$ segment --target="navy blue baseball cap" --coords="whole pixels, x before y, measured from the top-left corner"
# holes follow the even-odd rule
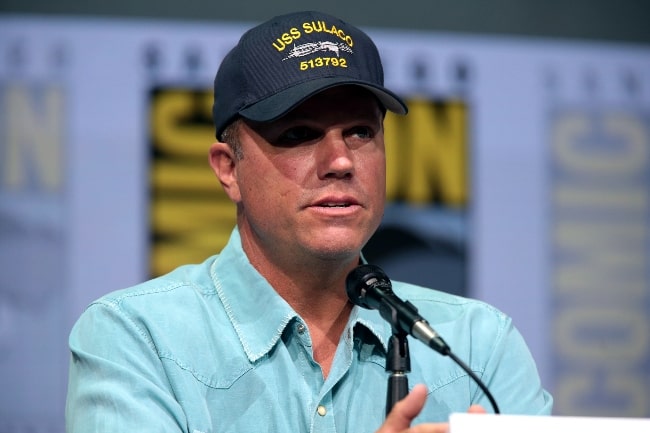
[[[213,115],[217,139],[221,139],[224,128],[239,116],[255,121],[266,122],[279,118],[313,95],[328,88],[343,85],[358,85],[372,92],[387,110],[400,114],[406,114],[407,106],[397,95],[384,87],[383,69],[377,48],[369,36],[359,29],[331,15],[312,11],[287,14],[273,18],[247,31],[223,60],[215,77]]]

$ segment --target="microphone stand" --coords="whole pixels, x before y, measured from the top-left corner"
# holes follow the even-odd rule
[[[407,333],[393,329],[393,334],[390,338],[386,360],[386,371],[390,373],[388,379],[386,411],[387,416],[394,405],[408,394],[408,379],[407,374],[411,369]]]
[[[359,266],[349,273],[346,279],[346,291],[351,302],[361,307],[373,310],[378,310],[382,318],[391,324],[392,334],[389,344],[386,360],[386,371],[391,372],[388,384],[386,415],[390,412],[394,404],[407,395],[408,391],[408,380],[406,375],[410,370],[410,363],[408,347],[406,336],[410,334],[443,356],[449,356],[479,387],[484,393],[490,402],[496,414],[500,413],[497,403],[486,386],[477,375],[460,359],[455,355],[444,341],[428,324],[418,313],[416,307],[408,301],[404,302],[393,293],[390,280],[382,270],[377,266],[365,264]]]

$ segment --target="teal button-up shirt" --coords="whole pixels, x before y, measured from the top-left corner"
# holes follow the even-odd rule
[[[250,264],[242,249],[239,234],[236,228],[225,250],[201,264],[183,266],[165,276],[103,297],[89,306],[73,328],[69,341],[72,354],[66,412],[67,432],[185,432],[194,433],[229,432],[374,432],[384,420],[388,374],[385,370],[385,352],[392,329],[376,312],[355,307],[341,338],[328,378],[324,379],[319,365],[313,360],[311,338],[305,323]],[[393,288],[399,297],[410,300],[453,349],[482,379],[494,395],[503,413],[550,414],[553,399],[542,389],[535,365],[523,340],[508,317],[484,303],[394,281]],[[427,404],[415,422],[444,422],[451,412],[464,412],[474,402],[492,409],[482,392],[456,364],[416,341],[411,341],[409,384],[425,383],[429,390]]]

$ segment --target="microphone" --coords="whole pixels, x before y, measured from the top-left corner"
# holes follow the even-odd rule
[[[346,288],[349,299],[355,304],[367,309],[376,309],[385,320],[389,322],[395,331],[401,331],[414,337],[444,356],[448,355],[451,350],[447,344],[429,324],[425,319],[420,316],[416,307],[408,301],[404,301],[395,295],[392,289],[392,285],[389,279],[382,269],[375,265],[365,264],[357,267],[348,274],[346,281]]]
[[[381,316],[391,324],[394,336],[401,333],[405,333],[414,337],[444,356],[448,356],[473,379],[489,400],[496,414],[500,413],[497,403],[488,389],[474,372],[460,359],[453,353],[448,345],[428,323],[425,319],[420,316],[416,307],[408,301],[404,301],[394,294],[390,280],[381,268],[375,265],[365,264],[358,266],[349,273],[346,279],[346,289],[348,297],[352,303],[364,308],[378,310]],[[389,402],[389,406],[394,403]]]

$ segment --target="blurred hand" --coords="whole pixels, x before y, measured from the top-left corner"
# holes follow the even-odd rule
[[[413,389],[405,398],[396,403],[386,419],[384,423],[376,433],[447,433],[449,428],[448,423],[430,423],[420,424],[416,426],[410,427],[411,422],[420,412],[425,404],[427,393],[427,387],[418,383]],[[486,413],[486,411],[481,405],[473,405],[468,409],[468,413]]]

